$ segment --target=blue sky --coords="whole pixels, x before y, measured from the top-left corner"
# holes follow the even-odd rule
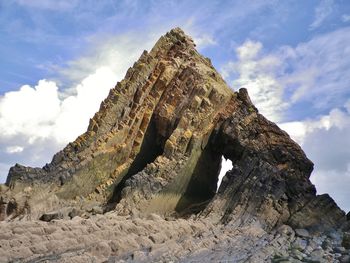
[[[50,161],[53,154],[86,129],[89,119],[98,108],[101,100],[145,49],[149,50],[160,36],[178,25],[194,38],[201,53],[208,57],[234,90],[244,86],[248,89],[253,101],[262,113],[288,131],[295,140],[299,142],[315,165],[312,181],[316,184],[319,193],[329,192],[344,210],[350,210],[350,194],[347,190],[350,185],[350,66],[350,2],[345,0],[279,1],[275,0],[229,1],[187,1],[77,0],[0,0],[0,180],[6,179],[8,168],[16,162],[28,165],[41,166]]]

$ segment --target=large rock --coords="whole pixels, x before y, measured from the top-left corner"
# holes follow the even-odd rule
[[[53,220],[63,219],[63,214],[58,211],[56,211],[54,212],[46,213],[42,215],[39,219],[39,220],[47,222],[49,222]]]
[[[10,169],[6,184],[9,188],[1,192],[1,218],[31,217],[36,218],[45,213],[69,206],[88,211],[93,206],[104,206],[103,211],[115,209],[120,215],[152,214],[188,216],[193,213],[216,222],[239,226],[257,221],[267,231],[278,225],[287,224],[295,227],[319,230],[338,228],[345,220],[345,215],[328,195],[316,196],[316,191],[309,179],[313,166],[302,150],[284,131],[261,115],[250,100],[246,88],[233,93],[209,60],[198,53],[192,40],[176,27],[160,39],[150,52],[144,51],[140,58],[127,72],[125,78],[114,87],[101,105],[100,109],[91,120],[87,131],[54,156],[52,162],[41,168],[31,168],[17,165]],[[231,160],[234,166],[225,176],[217,194],[216,191],[222,156]]]

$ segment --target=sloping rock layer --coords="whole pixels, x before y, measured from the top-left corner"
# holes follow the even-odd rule
[[[155,213],[163,216],[188,217],[192,215],[216,223],[237,227],[257,221],[266,232],[282,224],[319,231],[338,228],[346,222],[345,215],[328,195],[316,196],[316,191],[309,179],[313,166],[300,147],[278,126],[264,118],[253,105],[245,88],[233,92],[212,65],[209,59],[202,56],[196,51],[194,42],[177,27],[160,38],[150,52],[145,51],[134,65],[127,72],[125,78],[114,87],[101,105],[99,110],[91,120],[87,131],[54,156],[52,162],[41,168],[25,167],[17,164],[10,169],[6,184],[0,188],[0,219],[5,220],[49,218],[57,219],[66,217],[76,211],[83,215],[113,211],[120,216],[136,215],[145,216]],[[222,156],[232,161],[234,167],[225,175],[217,193],[216,191]]]

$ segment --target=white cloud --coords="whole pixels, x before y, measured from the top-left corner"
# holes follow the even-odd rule
[[[27,165],[37,165],[42,166],[46,160],[47,163],[53,155],[57,151],[70,141],[73,141],[77,136],[86,131],[90,119],[99,108],[101,101],[107,96],[110,89],[114,87],[117,81],[116,74],[110,69],[106,67],[97,69],[94,73],[87,77],[78,85],[74,89],[76,94],[66,97],[62,97],[55,82],[44,80],[40,80],[35,88],[27,85],[22,87],[17,91],[6,93],[0,100],[0,144],[1,148],[5,149],[5,152],[0,152],[0,156],[3,162],[8,161],[7,163],[2,163],[2,170],[7,164],[7,169],[16,162],[22,161]],[[20,160],[10,157],[16,153],[22,155]],[[5,179],[5,174],[0,174],[1,181]]]
[[[331,14],[333,10],[333,6],[334,2],[333,0],[321,0],[319,4],[315,9],[314,19],[312,23],[310,25],[310,30],[313,30],[319,27]]]
[[[224,77],[228,77],[230,74],[234,74],[238,75],[238,78],[234,80],[232,84],[235,89],[242,87],[246,87],[253,102],[262,114],[274,121],[280,121],[283,117],[283,112],[288,105],[289,104],[283,101],[283,88],[277,79],[277,75],[282,65],[282,60],[276,56],[272,55],[262,55],[262,43],[248,40],[236,49],[238,61],[229,63],[223,67],[222,72]]]
[[[255,42],[248,40],[243,45],[238,47],[236,50],[237,55],[239,59],[243,61],[246,60],[252,60],[256,58],[261,51],[262,49],[262,44],[259,42]]]
[[[322,129],[326,131],[330,130],[332,128],[343,129],[350,125],[350,120],[345,112],[339,109],[335,108],[330,111],[328,115],[325,115],[313,120],[308,120],[296,121],[281,123],[279,125],[282,129],[286,130],[291,137],[297,142],[302,145],[304,144],[307,136],[312,133],[316,130]]]
[[[76,94],[62,99],[60,98],[57,85],[53,81],[39,80],[38,85],[33,88],[27,85],[20,88],[20,90],[6,93],[0,100],[0,133],[2,138],[9,138],[21,135],[27,139],[27,143],[32,144],[39,139],[53,139],[59,144],[63,144],[75,139],[76,136],[85,131],[89,119],[97,110],[102,100],[108,95],[108,91],[115,85],[117,79],[114,73],[108,68],[98,68],[96,72],[83,80],[80,84],[75,87]],[[9,146],[9,150],[16,146]],[[23,150],[25,146],[19,146]]]
[[[55,119],[52,129],[52,135],[59,143],[63,144],[73,140],[80,134],[86,130],[89,120],[94,114],[97,111],[102,100],[106,98],[110,89],[114,87],[118,79],[115,73],[109,67],[102,67],[97,69],[95,73],[85,78],[76,88],[76,95],[73,95],[66,98],[61,102],[60,113]]]
[[[194,35],[193,39],[195,43],[199,49],[209,46],[214,45],[218,44],[217,43],[213,37],[209,35],[205,34],[201,34],[203,35]]]
[[[341,18],[344,23],[346,23],[350,21],[350,15],[348,14],[344,14],[344,16],[343,14]]]
[[[281,123],[280,122],[279,127],[284,130],[289,134],[291,138],[301,145],[303,144],[305,136],[307,132],[308,127],[305,122],[299,121],[295,121],[291,122]]]
[[[53,121],[58,116],[60,109],[60,101],[58,98],[58,89],[55,83],[46,80],[42,80],[33,88],[27,85],[21,87],[20,90],[6,93],[0,100],[0,134],[4,137],[10,137],[20,133],[24,134],[32,141],[39,137],[45,137],[49,136],[50,130],[49,126],[53,125]]]
[[[61,79],[69,79],[73,81],[81,81],[81,79],[93,73],[97,68],[106,67],[110,68],[115,74],[118,79],[123,79],[126,69],[131,66],[139,57],[144,49],[150,49],[155,42],[160,37],[161,33],[140,34],[139,32],[134,32],[111,37],[98,35],[94,37],[90,37],[88,41],[91,47],[85,54],[78,58],[67,62],[64,67],[54,66],[50,65],[53,70],[58,70],[61,76]]]
[[[18,153],[23,152],[24,148],[20,146],[8,146],[10,147],[6,147],[6,152],[10,154]]]

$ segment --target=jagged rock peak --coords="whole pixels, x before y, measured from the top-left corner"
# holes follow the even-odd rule
[[[124,79],[115,86],[101,105],[100,109],[90,121],[88,130],[54,156],[52,162],[41,168],[32,168],[16,165],[10,169],[6,184],[1,191],[1,217],[6,218],[27,217],[38,218],[45,213],[59,210],[68,212],[67,207],[78,208],[83,211],[115,210],[119,215],[158,213],[185,217],[194,214],[201,218],[209,218],[214,221],[238,226],[256,220],[267,230],[284,223],[297,227],[316,229],[336,228],[345,222],[345,215],[329,196],[316,196],[316,191],[309,179],[313,166],[299,146],[275,124],[265,119],[252,104],[246,89],[233,92],[208,60],[197,52],[193,40],[180,29],[176,28],[160,38],[150,52],[144,51],[140,58],[127,72]],[[222,156],[231,160],[234,166],[225,176],[217,193],[216,191]],[[302,220],[306,216],[311,220]]]

